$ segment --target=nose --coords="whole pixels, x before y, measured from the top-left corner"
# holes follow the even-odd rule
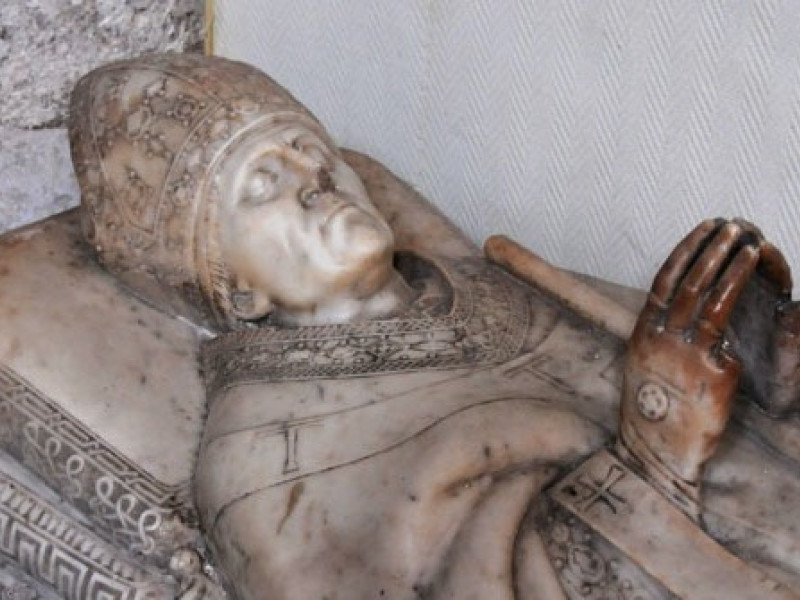
[[[300,201],[303,208],[308,209],[317,205],[324,199],[325,203],[336,204],[342,199],[335,193],[336,187],[330,173],[327,168],[321,167],[317,171],[315,177],[315,186],[302,191],[300,195]]]
[[[318,188],[322,193],[335,191],[335,185],[332,178],[330,171],[324,167],[320,167],[317,172],[317,182]]]

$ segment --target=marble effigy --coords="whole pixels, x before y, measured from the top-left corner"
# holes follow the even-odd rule
[[[422,198],[370,157],[338,149],[312,114],[268,77],[246,65],[216,58],[158,55],[108,65],[85,76],[73,95],[70,135],[83,206],[0,238],[0,552],[19,593],[70,598],[797,598],[800,591],[800,450],[797,326],[789,269],[779,252],[749,222],[704,222],[681,242],[657,275],[649,296],[567,276],[554,289],[530,269],[530,256],[502,241],[488,245],[489,259]],[[606,302],[630,327],[611,327],[598,308]]]

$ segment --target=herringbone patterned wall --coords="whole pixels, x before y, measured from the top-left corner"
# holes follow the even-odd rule
[[[255,63],[289,88],[321,118],[341,144],[371,153],[417,187],[479,241],[492,232],[507,232],[557,264],[628,284],[646,286],[672,245],[702,217],[743,215],[757,222],[784,250],[795,268],[800,270],[800,74],[800,3],[793,0],[384,0],[218,0],[217,53]]]

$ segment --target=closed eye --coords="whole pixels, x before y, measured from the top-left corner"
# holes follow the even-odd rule
[[[328,166],[330,162],[330,152],[327,148],[319,146],[319,143],[305,136],[301,136],[292,140],[290,145],[292,149],[301,153],[316,163],[321,166]]]
[[[261,204],[275,199],[278,195],[279,188],[278,183],[278,175],[271,171],[264,169],[255,170],[245,185],[244,193],[242,200],[249,204]]]

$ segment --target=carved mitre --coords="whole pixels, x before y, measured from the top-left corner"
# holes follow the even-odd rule
[[[219,58],[166,53],[112,63],[89,73],[77,85],[72,96],[69,128],[73,162],[81,190],[84,233],[104,265],[146,302],[212,327],[226,327],[235,324],[231,311],[229,278],[218,251],[216,205],[220,192],[215,183],[219,169],[236,169],[224,160],[238,145],[259,136],[268,139],[276,129],[291,123],[306,127],[336,150],[316,118],[283,88],[252,66]]]

